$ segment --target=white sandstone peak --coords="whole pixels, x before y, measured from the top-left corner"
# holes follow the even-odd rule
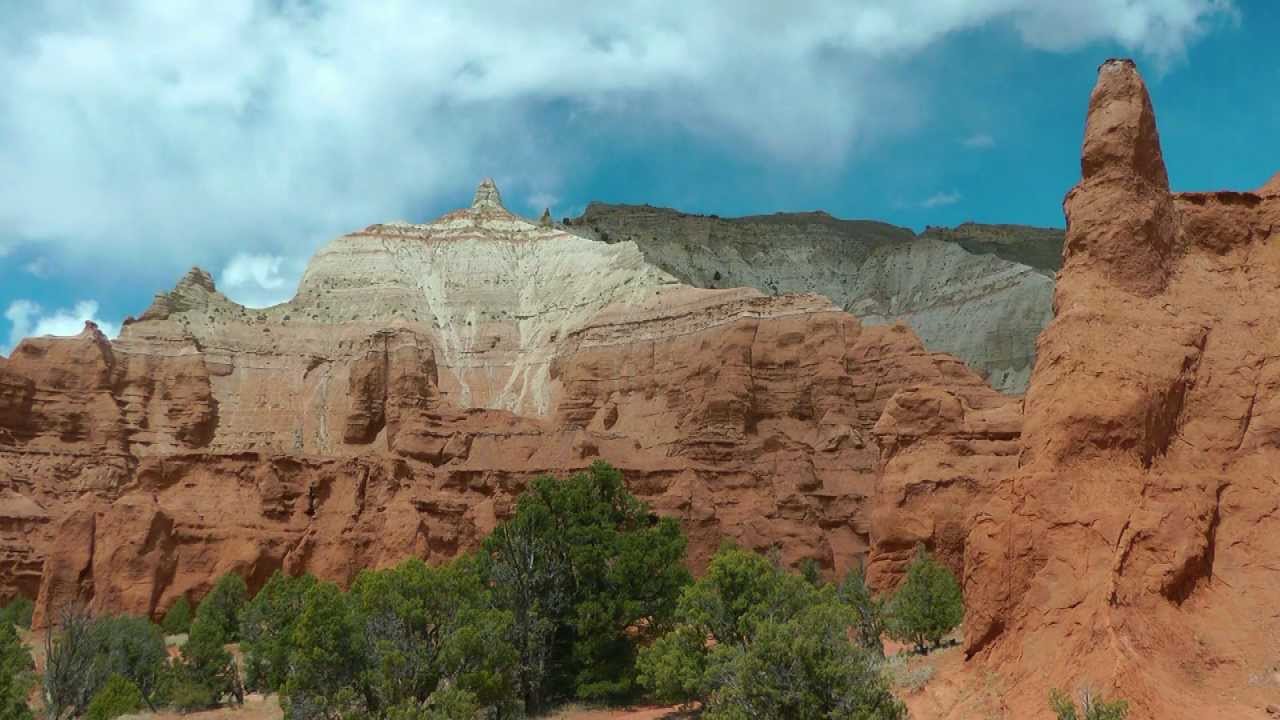
[[[502,202],[501,196],[496,184],[492,178],[486,178],[481,181],[476,190],[471,206],[474,209],[504,209]]]

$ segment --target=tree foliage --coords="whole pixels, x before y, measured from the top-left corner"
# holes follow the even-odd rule
[[[363,718],[473,717],[477,709],[500,710],[510,707],[513,699],[515,651],[509,643],[510,614],[494,606],[491,590],[473,558],[461,558],[443,567],[430,567],[415,558],[389,570],[362,572],[345,595],[333,585],[315,583],[303,593],[301,610],[283,651],[287,656],[287,677],[283,685],[288,717]]]
[[[907,572],[906,579],[890,601],[888,611],[888,629],[892,637],[900,641],[913,643],[922,654],[931,647],[937,647],[943,638],[961,623],[964,612],[963,597],[960,587],[951,572],[934,559],[921,547]]]
[[[85,718],[89,720],[112,720],[122,715],[129,714],[141,709],[143,705],[143,697],[139,687],[126,677],[117,674],[110,676],[104,684],[95,694],[90,703]]]
[[[214,633],[222,639],[222,644],[240,641],[240,614],[247,600],[248,591],[245,581],[235,573],[229,573],[220,578],[201,602],[197,610],[197,619],[202,619],[207,624],[206,631]]]
[[[705,575],[681,594],[675,616],[675,628],[643,651],[639,662],[640,680],[662,699],[678,701],[701,700],[709,720],[733,720],[764,717],[793,717],[871,720],[898,720],[905,717],[904,707],[894,699],[880,673],[877,655],[849,641],[849,630],[858,620],[852,607],[840,600],[832,586],[817,587],[801,576],[789,573],[758,554],[725,547],[712,559]]]
[[[213,590],[198,607],[179,660],[174,667],[174,704],[186,711],[211,708],[229,701],[238,703],[243,701],[243,687],[236,662],[225,646],[239,636],[239,616],[246,592],[243,580],[234,575],[227,575],[218,581]]]
[[[93,621],[92,635],[95,657],[93,676],[96,694],[113,677],[119,676],[130,683],[139,693],[140,701],[154,709],[167,667],[168,657],[161,629],[146,619],[136,616],[120,615],[99,618]]]
[[[686,542],[675,520],[654,518],[645,504],[626,491],[620,472],[603,462],[596,462],[586,471],[562,480],[547,476],[534,480],[518,502],[515,515],[486,539],[484,558],[499,606],[512,613],[512,641],[519,655],[517,678],[527,712],[536,712],[555,700],[568,697],[615,701],[633,697],[637,691],[635,665],[638,649],[660,635],[670,626],[680,589],[691,581],[683,564]]]
[[[61,609],[57,614],[57,629],[51,628],[45,637],[45,669],[42,676],[45,711],[48,720],[61,720],[67,717],[83,715],[99,685],[97,651],[94,635],[94,621],[83,606],[73,605]]]
[[[34,682],[34,666],[31,655],[17,634],[14,623],[6,622],[0,625],[0,720],[30,720],[32,714],[27,702],[28,694]]]
[[[29,598],[18,596],[2,609],[0,609],[0,625],[15,625],[23,629],[29,629],[32,623],[34,604]]]
[[[866,583],[862,568],[858,567],[850,570],[837,592],[837,597],[852,609],[854,616],[854,628],[857,642],[864,648],[883,658],[884,652],[882,637],[885,631],[885,612],[884,602],[873,595]]]
[[[185,634],[189,632],[192,619],[192,608],[186,596],[181,596],[170,608],[165,614],[160,625],[164,632],[169,635]]]
[[[1079,707],[1064,693],[1057,689],[1052,689],[1050,695],[1050,706],[1058,720],[1125,720],[1128,714],[1128,704],[1123,700],[1106,701],[1100,697],[1095,697],[1092,692],[1086,689],[1080,693],[1081,701]]]
[[[306,595],[316,584],[314,577],[307,575],[293,577],[276,572],[256,595],[242,610],[240,623],[241,645],[245,660],[245,682],[247,687],[257,690],[278,691],[283,686],[289,671],[288,661],[293,648],[293,634],[296,623],[302,612]]]

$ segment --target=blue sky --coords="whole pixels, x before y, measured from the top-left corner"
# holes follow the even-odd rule
[[[86,316],[114,326],[195,264],[209,269],[232,298],[258,305],[287,298],[307,257],[328,238],[371,223],[395,219],[423,220],[466,203],[481,176],[496,176],[511,210],[534,216],[547,204],[557,217],[579,213],[589,200],[656,204],[723,216],[821,208],[841,217],[875,218],[915,228],[973,220],[1062,226],[1061,198],[1076,179],[1085,106],[1098,63],[1110,56],[1135,56],[1151,88],[1172,183],[1176,189],[1254,188],[1280,169],[1280,11],[1276,3],[1214,0],[950,0],[799,0],[785,5],[751,0],[699,5],[628,0],[589,9],[567,0],[533,4],[510,1],[371,4],[286,0],[210,3],[120,1],[84,10],[81,3],[0,1],[0,353],[22,333],[75,331]]]

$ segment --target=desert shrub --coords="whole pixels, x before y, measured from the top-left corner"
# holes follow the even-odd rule
[[[138,686],[124,676],[116,674],[111,676],[95,694],[90,703],[85,717],[89,720],[112,720],[120,716],[134,712],[142,708],[143,704],[142,694]]]
[[[799,566],[800,575],[808,582],[815,587],[820,587],[823,583],[821,569],[816,560],[812,558],[804,558],[801,562]]]
[[[1057,689],[1053,689],[1050,694],[1050,706],[1058,720],[1125,720],[1128,714],[1128,704],[1123,700],[1106,701],[1100,697],[1095,697],[1092,692],[1086,689],[1080,693],[1081,701],[1079,707],[1064,693]]]
[[[218,634],[223,643],[237,642],[240,638],[240,614],[246,602],[247,588],[243,579],[232,572],[220,578],[201,602],[197,610],[197,618],[202,618],[208,625],[207,630]]]
[[[392,708],[386,714],[387,720],[473,720],[482,710],[474,695],[464,690],[450,688],[440,690],[434,693],[424,703],[408,702]]]
[[[34,666],[30,652],[21,641],[13,623],[0,623],[0,720],[30,720],[32,714],[27,702],[28,693],[34,683]]]
[[[118,676],[129,682],[139,693],[139,702],[154,707],[160,702],[168,667],[168,658],[161,629],[143,617],[124,615],[92,618],[83,606],[75,605],[62,609],[57,615],[57,626],[48,633],[45,640],[46,666],[42,677],[46,716],[55,720],[69,716],[82,716],[88,712],[90,703],[114,676]]]
[[[220,700],[214,689],[197,681],[183,675],[177,675],[172,686],[170,704],[180,712],[187,713],[203,710],[217,706]]]
[[[42,676],[42,687],[46,716],[50,720],[61,720],[67,717],[84,715],[92,698],[101,682],[97,657],[97,646],[94,635],[94,621],[83,606],[73,604],[58,611],[56,629],[51,628],[45,638],[45,670]]]
[[[177,635],[189,633],[192,617],[192,609],[189,601],[185,596],[181,596],[165,614],[161,623],[162,630],[168,635]]]
[[[483,558],[499,606],[512,614],[511,639],[519,655],[517,679],[526,712],[537,712],[553,701],[569,697],[616,701],[633,697],[637,691],[635,663],[638,650],[670,627],[680,590],[691,580],[683,564],[686,542],[675,520],[654,518],[645,504],[626,491],[620,472],[603,462],[596,462],[586,471],[562,480],[547,476],[535,479],[518,501],[515,514],[485,541]]]
[[[862,568],[851,569],[837,591],[837,597],[853,610],[855,619],[854,627],[856,640],[864,648],[872,652],[879,657],[884,657],[882,636],[885,631],[885,612],[884,603],[873,595],[866,583]]]
[[[943,638],[961,623],[964,612],[963,597],[960,587],[951,572],[934,559],[921,547],[908,569],[906,579],[889,602],[887,624],[890,635],[900,641],[913,643],[919,652],[924,653],[931,647],[937,647]]]
[[[29,629],[32,622],[34,604],[29,598],[18,596],[2,609],[0,609],[0,624],[9,625],[15,625],[23,629]]]
[[[240,622],[241,647],[245,658],[245,685],[256,690],[279,691],[287,678],[289,657],[293,649],[292,638],[294,627],[302,611],[305,595],[317,582],[310,574],[293,578],[277,571],[242,611]]]
[[[933,665],[921,663],[913,666],[906,654],[899,654],[883,662],[882,669],[891,685],[908,693],[913,693],[923,689],[936,674],[936,670]]]
[[[676,701],[700,700],[708,720],[759,717],[812,717],[869,720],[898,720],[905,717],[905,709],[892,695],[880,671],[877,656],[849,640],[849,629],[856,624],[856,614],[829,586],[817,587],[799,575],[789,573],[757,554],[725,547],[713,558],[705,575],[681,594],[675,616],[675,628],[643,651],[638,664],[640,680],[662,699]]]
[[[140,695],[140,701],[154,709],[158,693],[167,665],[168,657],[161,629],[146,619],[136,616],[120,615],[100,618],[93,622],[92,636],[96,658],[94,671],[95,695],[114,677],[118,676],[130,682]]]

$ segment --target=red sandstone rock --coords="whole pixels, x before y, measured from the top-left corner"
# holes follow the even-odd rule
[[[867,580],[880,591],[891,591],[903,576],[920,543],[926,546],[960,578],[965,577],[965,540],[976,516],[989,510],[987,505],[1004,481],[1017,469],[1020,448],[1021,400],[1002,395],[986,387],[947,389],[930,386],[920,386],[899,391],[889,402],[873,431],[881,450],[881,464],[872,506]]]
[[[1025,403],[1020,467],[1001,483],[973,523],[965,548],[966,650],[979,666],[1004,678],[1007,704],[1015,718],[1049,717],[1044,701],[1049,688],[1087,686],[1130,700],[1133,718],[1249,717],[1268,691],[1247,678],[1276,663],[1280,589],[1280,435],[1276,434],[1280,373],[1280,197],[1273,193],[1169,193],[1148,94],[1132,62],[1111,61],[1103,65],[1090,103],[1080,182],[1068,195],[1066,257],[1055,295],[1055,318],[1039,339],[1037,361]]]
[[[160,614],[181,596],[199,598],[223,572],[239,572],[255,589],[277,568],[348,583],[358,571],[416,556],[439,562],[472,547],[508,513],[528,480],[540,473],[569,473],[603,457],[622,469],[632,489],[660,512],[681,518],[691,537],[691,563],[702,566],[726,536],[759,550],[777,546],[788,563],[809,557],[840,573],[866,552],[880,451],[873,428],[893,394],[921,382],[955,392],[978,412],[999,397],[955,358],[927,352],[905,326],[866,326],[818,296],[766,297],[753,290],[701,290],[685,287],[646,263],[634,245],[598,243],[509,215],[490,186],[474,206],[427,225],[376,226],[340,239],[317,255],[294,302],[263,310],[244,309],[220,295],[208,274],[193,270],[110,343],[93,327],[78,337],[27,339],[0,368],[0,596],[39,591],[36,624],[48,622],[58,606],[79,598],[95,609]]]

